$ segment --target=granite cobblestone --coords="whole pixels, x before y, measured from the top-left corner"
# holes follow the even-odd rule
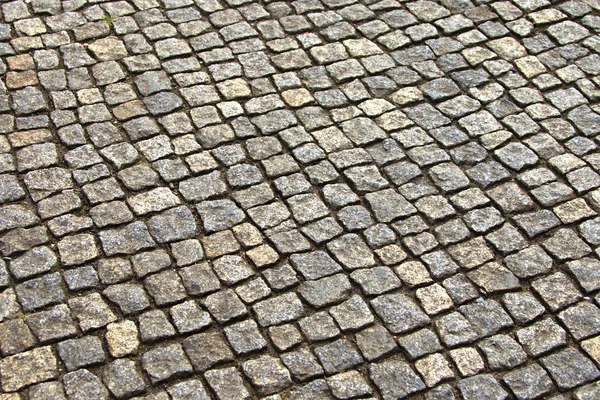
[[[448,0],[6,0],[0,8],[0,399],[265,399],[470,399],[598,398],[600,373],[600,155],[600,7],[595,0],[528,1]]]

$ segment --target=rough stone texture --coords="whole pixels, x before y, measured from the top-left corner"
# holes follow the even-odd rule
[[[95,364],[104,362],[105,357],[99,338],[92,336],[88,336],[78,339],[72,339],[61,342],[57,345],[57,349],[59,356],[69,371],[70,371]]]
[[[278,392],[288,387],[291,383],[290,375],[287,369],[283,366],[279,360],[271,356],[261,356],[259,358],[245,362],[242,366],[243,371],[260,394],[267,395]]]
[[[473,400],[481,397],[482,393],[485,393],[485,396],[491,399],[503,400],[508,398],[509,394],[504,390],[493,376],[488,374],[479,375],[463,379],[458,383],[458,387],[462,395],[464,400]]]
[[[233,359],[233,354],[226,343],[224,338],[217,332],[213,331],[201,333],[189,337],[183,341],[184,348],[193,365],[196,370],[203,371],[220,362]]]
[[[558,387],[562,389],[569,389],[587,382],[596,379],[600,376],[600,372],[593,362],[587,358],[581,353],[574,349],[567,349],[560,352],[547,356],[541,360],[543,366],[547,368],[557,383]]]
[[[134,362],[127,359],[118,359],[107,365],[103,372],[103,382],[112,394],[118,398],[123,398],[142,393],[145,391],[146,386],[141,375],[138,371]]]
[[[369,375],[382,394],[383,398],[388,400],[407,397],[408,395],[425,389],[425,385],[415,372],[406,363],[399,361],[386,361],[384,362],[372,364],[369,370]]]
[[[242,399],[246,400],[251,398],[250,394],[244,385],[244,382],[240,373],[233,367],[226,368],[207,371],[205,375],[208,382],[217,395],[219,399],[227,400]]]
[[[7,392],[12,392],[17,391],[26,386],[53,378],[58,378],[58,367],[57,360],[52,351],[52,347],[46,346],[38,348],[3,359],[0,365],[0,372],[3,376],[2,385],[2,389]]]
[[[98,377],[86,369],[82,369],[66,374],[62,379],[65,391],[68,398],[79,399],[95,399],[99,400],[107,398],[109,396],[109,392]]]
[[[322,399],[379,398],[469,399],[597,398],[600,325],[600,219],[600,160],[597,136],[600,132],[600,9],[594,1],[549,2],[545,0],[487,1],[377,1],[121,0],[13,0],[0,3],[0,253],[0,398],[54,399]]]
[[[413,300],[401,294],[381,295],[370,302],[375,311],[381,318],[388,329],[393,333],[402,333],[424,325],[430,322],[430,318],[425,314]]]
[[[192,371],[192,367],[186,357],[180,344],[175,344],[166,347],[153,349],[143,354],[142,359],[142,365],[144,369],[153,383],[159,382],[181,376],[189,375]]]
[[[554,386],[550,378],[544,369],[537,364],[532,364],[532,365],[512,371],[504,375],[503,380],[510,388],[519,399],[526,399],[538,397],[552,390]]]
[[[278,325],[278,324],[295,320],[303,315],[305,311],[304,307],[296,295],[290,293],[262,301],[253,306],[253,310],[256,315],[259,325],[264,326]]]

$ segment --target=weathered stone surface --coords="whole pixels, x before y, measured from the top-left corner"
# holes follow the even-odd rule
[[[153,247],[155,243],[149,233],[146,225],[142,221],[137,221],[123,227],[101,231],[98,235],[102,245],[103,249],[107,255],[122,254],[131,254],[145,248]]]
[[[187,201],[202,200],[215,196],[224,194],[226,192],[227,188],[225,184],[221,179],[221,174],[217,171],[216,171],[209,174],[189,179],[190,180],[182,181],[179,185],[179,191]]]
[[[57,349],[59,356],[69,371],[72,371],[77,369],[95,364],[101,363],[105,361],[105,355],[102,348],[100,340],[94,336],[89,336],[78,339],[70,339],[62,342],[57,345]]]
[[[125,321],[109,324],[105,336],[110,354],[114,357],[120,357],[136,353],[139,345],[138,332],[135,324],[133,321],[125,320]]]
[[[471,325],[461,314],[455,312],[443,317],[436,321],[436,326],[440,334],[441,339],[449,346],[453,347],[457,345],[471,342],[475,340],[478,336]]]
[[[402,294],[390,294],[380,296],[371,301],[371,304],[377,313],[382,319],[387,328],[393,333],[402,333],[424,325],[429,323],[430,319],[419,307],[413,300]]]
[[[201,333],[191,336],[183,341],[183,346],[196,371],[204,371],[216,364],[220,362],[232,360],[233,354],[230,349],[225,340],[217,331],[210,331],[205,333]]]
[[[347,277],[342,274],[337,274],[329,277],[325,277],[315,281],[307,281],[302,284],[299,289],[299,294],[312,306],[316,308],[320,308],[333,303],[337,303],[349,296],[351,289],[351,285]]]
[[[256,315],[259,325],[264,326],[278,325],[284,322],[292,321],[302,316],[305,311],[304,307],[296,295],[292,293],[290,293],[260,302],[253,306],[253,310]]]
[[[241,374],[237,371],[235,367],[230,367],[228,368],[218,369],[207,371],[205,375],[208,382],[211,387],[220,399],[227,400],[241,399],[246,400],[251,398],[250,394],[244,385]]]
[[[285,365],[290,371],[291,374],[297,379],[301,381],[305,381],[315,377],[322,376],[324,373],[323,367],[321,367],[314,354],[307,348],[303,348],[282,354],[280,358]]]
[[[69,236],[61,240],[58,244],[58,248],[61,260],[64,265],[78,265],[96,258],[99,254],[98,250],[96,246],[94,236],[90,234],[79,234],[77,235]]]
[[[346,268],[351,269],[363,268],[373,266],[375,262],[372,251],[367,246],[357,234],[348,234],[328,243],[328,248]]]
[[[103,370],[103,382],[112,394],[118,398],[122,398],[143,393],[145,390],[145,384],[141,375],[137,370],[134,362],[127,359],[120,359],[112,362]]]
[[[405,363],[401,361],[387,361],[377,364],[372,364],[369,370],[370,377],[381,392],[384,399],[390,399],[403,398],[412,393],[424,390],[425,385],[415,372]]]
[[[517,337],[519,341],[524,347],[527,352],[533,355],[538,355],[562,345],[566,342],[566,332],[558,325],[550,319],[545,319],[530,326],[517,331]]]
[[[144,313],[139,317],[140,337],[142,342],[151,343],[149,342],[154,342],[174,336],[176,332],[174,328],[163,311],[159,310],[152,310]]]
[[[26,386],[54,378],[58,377],[58,367],[57,360],[50,347],[46,346],[5,358],[0,363],[0,372],[3,376],[2,385],[3,390],[9,392],[17,391]]]
[[[143,354],[142,359],[142,365],[152,382],[159,382],[177,377],[189,375],[193,371],[192,366],[186,357],[181,345],[177,344],[173,344],[168,346],[151,350]]]
[[[342,373],[333,376],[327,380],[328,385],[330,386],[333,394],[338,398],[349,398],[371,394],[372,390],[360,373],[356,371],[350,371]]]
[[[86,369],[80,369],[66,374],[62,379],[66,394],[69,399],[89,399],[100,400],[105,399],[109,396],[109,392],[98,377]]]
[[[555,380],[559,388],[565,389],[569,389],[586,382],[596,379],[600,376],[600,372],[596,366],[587,358],[577,350],[573,349],[567,349],[557,353],[553,354],[546,357],[541,360],[542,365],[548,369],[551,375]]]
[[[196,223],[190,210],[185,206],[181,206],[163,212],[149,219],[148,224],[148,229],[151,235],[160,243],[171,242],[184,239],[188,239],[194,236],[196,231]]]
[[[61,286],[62,280],[59,273],[56,272],[44,275],[38,278],[31,279],[16,286],[15,291],[20,303],[25,311],[29,311],[43,307],[50,304],[58,303],[65,300],[65,293]]]
[[[519,399],[534,398],[542,395],[552,390],[554,386],[550,378],[544,369],[537,364],[532,364],[532,365],[510,372],[503,376],[503,380],[511,389]]]
[[[496,380],[492,375],[486,374],[483,374],[463,379],[458,384],[458,386],[464,399],[467,400],[473,400],[479,398],[483,392],[484,393],[491,398],[501,400],[508,398],[508,394]]]
[[[118,319],[98,293],[94,293],[89,295],[72,299],[68,301],[69,306],[77,318],[80,327],[84,332],[93,329],[105,326],[108,324],[117,320]]]
[[[20,279],[46,272],[56,265],[58,260],[54,252],[49,248],[45,246],[42,246],[31,249],[19,257],[12,260],[9,265],[9,268],[12,274],[18,279]]]
[[[265,355],[253,360],[249,360],[241,366],[246,376],[250,379],[252,384],[261,394],[266,395],[278,392],[286,388],[291,385],[291,378],[288,370],[283,366],[279,360],[271,356]]]
[[[546,0],[484,1],[358,1],[142,0],[107,1],[10,0],[0,4],[0,162],[0,398],[55,399],[295,399],[408,398],[439,399],[572,398],[582,400],[598,398],[600,253],[600,160],[597,137],[600,132],[600,51],[598,5],[591,0],[551,3]]]

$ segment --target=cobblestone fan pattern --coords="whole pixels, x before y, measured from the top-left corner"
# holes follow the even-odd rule
[[[440,399],[486,400],[519,399],[600,400],[600,194],[600,3],[596,0],[437,0],[306,0],[284,1],[212,0],[19,0],[0,3],[0,400],[95,399],[197,400]]]

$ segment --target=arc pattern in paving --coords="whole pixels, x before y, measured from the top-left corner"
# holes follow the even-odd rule
[[[594,1],[491,1],[299,0],[288,2],[233,0],[29,0],[0,4],[0,355],[1,399],[351,399],[355,398],[412,399],[598,398],[600,391],[600,263],[597,250],[600,239],[600,161],[596,136],[600,133],[600,5]]]

